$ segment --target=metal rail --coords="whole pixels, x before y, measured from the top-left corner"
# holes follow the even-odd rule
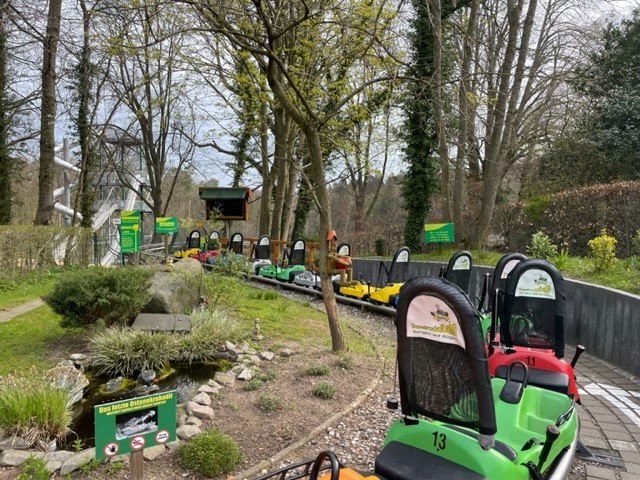
[[[396,309],[382,305],[377,305],[364,301],[339,295],[336,295],[336,300],[340,303],[358,307],[362,310],[369,310],[375,312],[384,314],[388,316],[395,317],[396,313]],[[311,288],[267,278],[255,275],[249,275],[247,279],[254,281],[274,285],[281,288],[307,294],[311,294],[317,296],[322,296],[322,292]]]

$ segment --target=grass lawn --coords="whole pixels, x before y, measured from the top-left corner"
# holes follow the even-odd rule
[[[44,272],[35,271],[31,274],[15,279],[0,278],[0,309],[7,309],[24,303],[31,300],[36,299],[50,292],[61,270],[42,271]]]
[[[79,334],[73,331],[65,330],[59,326],[59,316],[53,312],[48,306],[41,306],[9,321],[0,323],[0,349],[3,353],[4,358],[0,365],[0,376],[13,372],[26,372],[32,365],[38,370],[44,370],[53,366],[63,358],[50,355],[53,350],[69,354],[74,350]]]

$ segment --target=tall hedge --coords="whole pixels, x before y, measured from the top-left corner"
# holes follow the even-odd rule
[[[627,181],[607,184],[590,186],[550,195],[540,196],[523,203],[507,205],[500,214],[501,221],[500,227],[510,250],[524,250],[534,232],[541,231],[545,232],[557,246],[568,248],[571,254],[585,256],[589,254],[588,241],[598,235],[603,227],[617,239],[617,256],[623,258],[633,255],[632,240],[636,230],[640,228],[640,181]]]

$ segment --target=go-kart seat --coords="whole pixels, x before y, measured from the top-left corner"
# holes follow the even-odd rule
[[[487,480],[485,477],[465,467],[415,447],[391,440],[383,449],[376,459],[375,464],[375,471],[376,475],[395,480]]]
[[[562,393],[568,396],[569,386],[569,378],[567,374],[560,372],[542,369],[533,367],[528,368],[529,373],[528,384],[534,386]],[[506,379],[508,370],[511,365],[500,365],[496,367],[495,376],[499,378]],[[519,382],[523,381],[524,370],[519,368],[512,371],[512,379]]]

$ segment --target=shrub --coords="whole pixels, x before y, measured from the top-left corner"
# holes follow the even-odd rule
[[[52,292],[44,298],[47,303],[54,311],[63,316],[61,324],[66,327],[73,327],[86,325],[101,321],[107,326],[116,324],[122,326],[129,325],[149,300],[148,285],[153,271],[132,267],[122,268],[90,268],[71,272],[61,277],[55,285]]]
[[[534,258],[539,258],[547,260],[558,255],[557,248],[546,234],[541,231],[539,231],[532,235],[530,243],[526,251]]]
[[[307,375],[316,376],[322,376],[329,375],[331,372],[329,365],[317,363],[313,363],[308,365],[305,371]]]
[[[267,392],[260,395],[259,400],[259,406],[261,410],[267,412],[271,412],[280,409],[282,406],[282,400],[275,393]]]
[[[177,339],[177,349],[172,359],[183,362],[205,361],[217,359],[218,347],[227,340],[236,342],[246,336],[246,331],[236,319],[218,310],[211,308],[203,310],[197,310],[191,314],[191,330],[188,334]]]
[[[186,468],[192,470],[209,477],[215,477],[222,474],[229,474],[239,465],[242,459],[242,455],[238,444],[231,438],[216,429],[209,429],[193,437],[187,442],[181,445],[178,450],[178,455],[181,465]]]
[[[324,399],[333,399],[335,392],[334,385],[330,382],[324,381],[319,382],[313,387],[312,392],[314,396]]]
[[[18,480],[46,480],[50,478],[51,474],[47,468],[46,463],[44,459],[31,456],[24,461],[20,467],[20,474],[15,478]]]
[[[43,376],[31,370],[27,376],[6,376],[0,382],[0,429],[7,435],[16,435],[22,437],[31,445],[40,440],[48,442],[54,439],[61,438],[68,433],[72,417],[72,413],[67,406],[69,395],[67,390],[50,384]]]
[[[243,389],[246,391],[254,391],[261,387],[263,383],[263,381],[257,378],[253,378],[244,384]]]
[[[601,272],[609,270],[614,264],[616,260],[616,238],[608,234],[605,228],[603,228],[598,236],[588,241],[588,244],[595,267],[596,271]]]
[[[222,255],[216,258],[216,260],[211,265],[211,270],[217,274],[234,277],[243,277],[253,273],[250,262],[243,255],[236,255],[232,253],[228,253],[227,255]]]
[[[344,370],[351,370],[355,367],[355,363],[354,359],[350,356],[346,354],[343,353],[338,356],[338,366]]]
[[[93,363],[97,370],[97,375],[106,374],[114,377],[120,375],[130,377],[146,369],[160,370],[168,365],[176,350],[176,341],[173,336],[165,333],[155,333],[147,331],[113,327],[98,333],[90,340],[89,347]]]
[[[270,368],[265,371],[260,371],[256,376],[256,378],[263,382],[266,382],[274,380],[277,378],[277,373],[276,369],[272,368]]]
[[[631,240],[632,248],[634,255],[640,255],[640,229],[637,229],[634,234]]]

